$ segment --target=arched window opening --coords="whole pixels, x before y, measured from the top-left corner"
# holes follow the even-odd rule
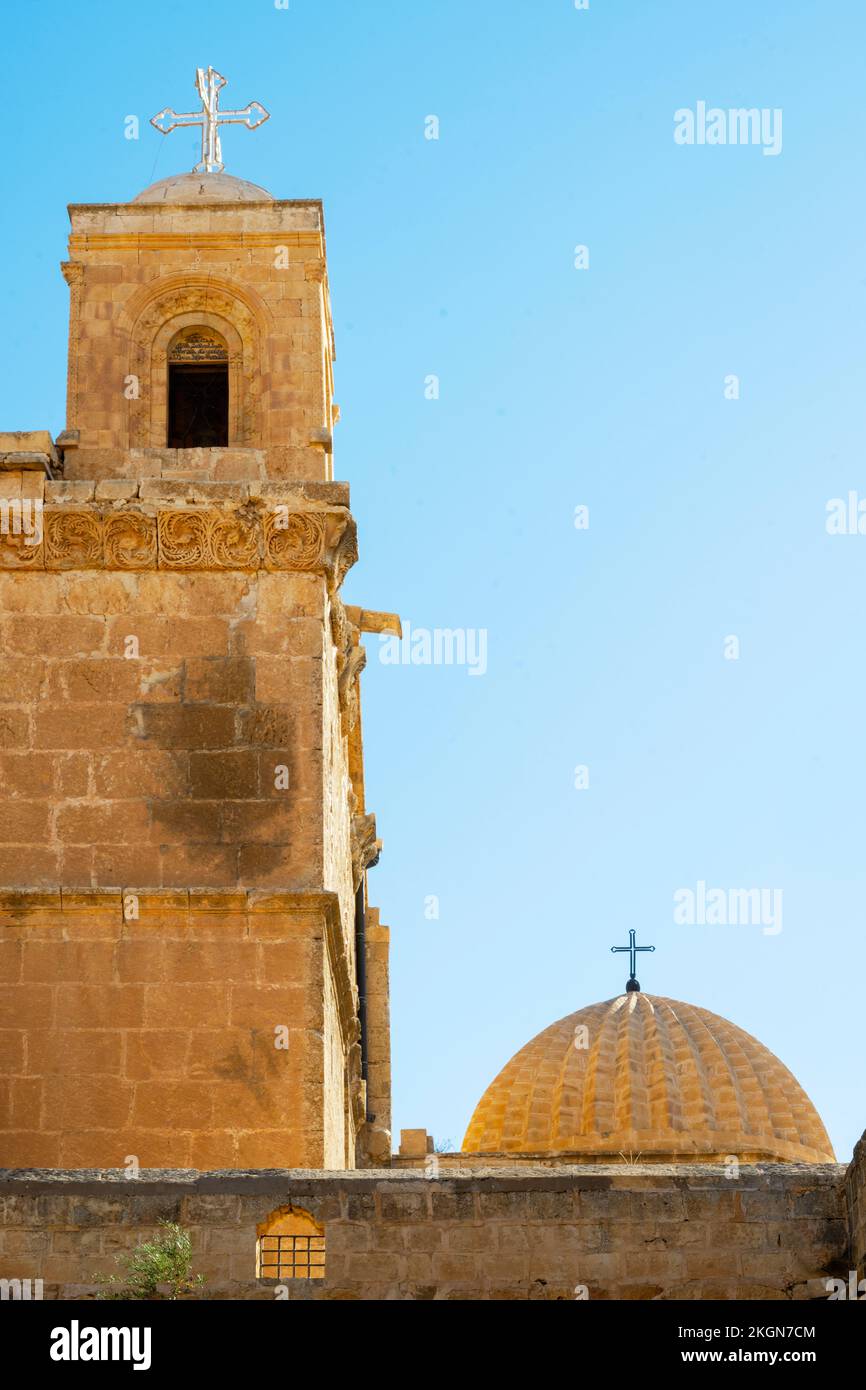
[[[228,349],[223,339],[211,328],[196,327],[183,329],[171,342],[168,353],[168,448],[227,447],[229,440],[229,394]]]
[[[270,1278],[278,1280],[299,1279],[323,1279],[325,1275],[325,1229],[308,1212],[288,1206],[278,1209],[257,1227],[257,1251],[256,1272],[257,1278]]]

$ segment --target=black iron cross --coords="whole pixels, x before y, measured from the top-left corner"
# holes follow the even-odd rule
[[[636,946],[636,931],[631,929],[629,933],[630,939],[628,946],[614,947],[610,948],[612,953],[629,952],[630,958],[630,975],[626,985],[626,992],[640,991],[640,985],[636,977],[636,956],[638,952],[654,952],[655,946]]]

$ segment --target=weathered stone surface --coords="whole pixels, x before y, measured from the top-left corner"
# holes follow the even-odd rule
[[[49,1281],[48,1297],[92,1297],[92,1274],[114,1271],[116,1253],[151,1235],[160,1219],[180,1220],[191,1233],[196,1267],[208,1277],[207,1298],[273,1299],[276,1281],[256,1278],[256,1230],[282,1209],[305,1213],[325,1231],[325,1279],[280,1281],[291,1299],[571,1300],[584,1285],[591,1299],[744,1299],[797,1300],[826,1296],[825,1279],[849,1259],[844,1171],[840,1165],[780,1165],[742,1166],[735,1182],[720,1168],[688,1164],[671,1172],[659,1166],[595,1170],[584,1166],[528,1175],[524,1169],[423,1179],[411,1172],[372,1170],[329,1175],[300,1170],[241,1172],[141,1171],[137,1179],[103,1171],[0,1173],[3,1246],[0,1277],[42,1277]],[[657,1215],[626,1223],[602,1207],[589,1222],[580,1216],[587,1193],[623,1199]],[[808,1196],[816,1206],[835,1212],[823,1241],[816,1240],[815,1217],[791,1215],[796,1199]],[[664,1220],[672,1182],[691,1212],[689,1219]],[[743,1198],[763,1213],[762,1221],[745,1221]],[[848,1184],[863,1178],[852,1169]]]
[[[856,1269],[859,1279],[866,1279],[866,1133],[855,1147],[854,1157],[846,1176],[846,1190],[848,1233],[851,1256],[851,1269]],[[798,1205],[808,1204],[808,1191],[796,1194]]]

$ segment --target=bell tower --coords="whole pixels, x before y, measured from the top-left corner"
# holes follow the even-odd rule
[[[165,478],[188,481],[332,481],[332,431],[338,413],[333,401],[334,344],[328,291],[322,206],[317,202],[277,201],[261,188],[224,174],[188,174],[158,182],[127,205],[71,205],[70,259],[62,266],[71,292],[66,432],[61,436],[68,479]],[[224,436],[216,446],[209,436],[172,437],[171,376],[183,363],[189,375],[205,370],[208,361],[225,381]]]
[[[61,436],[0,435],[0,552],[0,786],[0,921],[3,927],[0,1167],[342,1168],[389,1160],[388,933],[367,901],[367,873],[382,848],[365,801],[359,691],[364,631],[400,631],[397,618],[344,605],[340,585],[358,555],[347,485],[333,480],[333,342],[322,205],[282,199],[221,171],[219,119],[256,126],[262,106],[218,114],[219,74],[199,72],[203,111],[185,118],[163,111],[154,124],[203,124],[203,167],[159,182],[124,204],[73,205],[65,277],[70,289],[67,425]]]

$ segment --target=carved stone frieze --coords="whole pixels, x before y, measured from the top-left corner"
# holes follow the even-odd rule
[[[159,568],[189,570],[209,568],[208,516],[205,511],[182,510],[162,511],[158,515]]]
[[[104,520],[104,551],[106,568],[122,570],[144,570],[156,568],[158,551],[156,518],[137,512],[124,512],[119,514],[106,516]]]
[[[61,511],[44,511],[44,551],[46,568],[65,570],[102,568],[104,561],[102,518],[93,511],[68,509]]]
[[[265,566],[271,569],[293,568],[314,570],[319,567],[325,548],[325,519],[319,514],[289,513],[287,509],[279,506],[265,516]]]
[[[9,527],[0,531],[0,569],[33,570],[40,570],[44,568],[44,538],[38,539],[36,544],[32,543],[37,537],[24,534],[16,534]]]
[[[0,569],[61,570],[103,569],[119,571],[153,570],[194,571],[265,570],[321,573],[328,578],[330,588],[346,572],[346,550],[341,548],[348,528],[346,514],[330,512],[290,512],[288,508],[260,507],[247,503],[239,507],[175,507],[113,510],[93,506],[44,508],[42,542],[28,545],[26,535],[0,535]]]
[[[220,514],[208,524],[208,537],[210,552],[216,568],[227,570],[257,568],[260,562],[260,532],[257,518],[243,509],[226,514]]]

